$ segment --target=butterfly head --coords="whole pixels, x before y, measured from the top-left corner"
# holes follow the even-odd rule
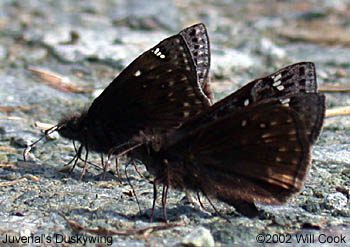
[[[26,157],[34,146],[43,139],[45,138],[54,132],[58,132],[62,137],[75,141],[75,140],[80,142],[86,146],[87,139],[86,135],[87,131],[87,113],[85,110],[83,113],[76,115],[64,118],[56,125],[55,125],[50,128],[46,129],[43,136],[42,136],[37,140],[31,144],[25,149],[23,153],[23,157],[24,161],[26,161]]]
[[[87,112],[84,112],[78,115],[70,116],[69,118],[65,118],[61,120],[59,124],[57,126],[57,130],[60,135],[65,138],[78,141],[82,143],[84,143],[85,138],[87,129]]]

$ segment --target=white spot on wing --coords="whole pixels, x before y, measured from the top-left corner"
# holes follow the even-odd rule
[[[281,83],[281,81],[275,81],[272,85],[275,87],[279,86]]]
[[[141,71],[139,70],[137,70],[134,74],[135,77],[137,77],[141,75]]]
[[[288,106],[289,106],[290,98],[285,98],[287,99],[282,99],[281,102],[283,105]]]
[[[249,99],[246,99],[244,102],[244,106],[248,106],[249,104]]]
[[[277,85],[277,89],[280,91],[282,91],[286,88],[282,85],[278,86]]]

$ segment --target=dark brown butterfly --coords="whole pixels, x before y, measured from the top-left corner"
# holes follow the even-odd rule
[[[311,144],[315,142],[320,132],[324,116],[324,96],[317,92],[315,68],[313,63],[305,62],[288,66],[271,75],[255,80],[224,99],[218,102],[197,116],[189,120],[179,129],[169,132],[161,138],[161,147],[159,151],[144,155],[143,160],[149,170],[155,177],[155,185],[162,183],[167,191],[168,185],[183,190],[192,190],[218,199],[234,206],[241,213],[248,216],[255,216],[259,213],[253,202],[260,202],[268,204],[279,204],[284,202],[292,195],[300,191],[310,166],[310,156]]]
[[[54,128],[49,131],[58,131],[61,136],[82,143],[75,157],[76,162],[79,158],[84,147],[88,151],[93,151],[106,154],[113,148],[126,144],[134,137],[140,135],[152,135],[178,128],[183,122],[211,105],[212,95],[208,85],[208,75],[210,64],[210,53],[208,36],[204,24],[197,24],[183,30],[178,34],[164,40],[138,57],[117,76],[103,92],[100,96],[95,99],[88,110],[75,116],[70,116],[64,119]]]

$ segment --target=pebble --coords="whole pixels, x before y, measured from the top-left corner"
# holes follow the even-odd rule
[[[348,201],[348,200],[346,197],[346,196],[339,192],[337,192],[328,195],[325,200],[325,207],[329,209],[334,209],[338,210],[343,209],[346,205]]]
[[[184,237],[182,241],[183,246],[200,247],[214,247],[215,245],[214,239],[209,230],[203,227],[198,227],[189,234]]]

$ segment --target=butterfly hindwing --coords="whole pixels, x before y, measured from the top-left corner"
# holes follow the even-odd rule
[[[301,190],[304,180],[309,168],[310,160],[310,144],[307,138],[305,126],[303,122],[295,111],[279,104],[277,100],[268,100],[254,104],[215,120],[206,126],[199,126],[191,131],[182,132],[182,127],[170,136],[182,135],[184,137],[166,149],[182,155],[184,161],[180,170],[178,163],[169,163],[169,169],[175,169],[170,173],[170,183],[176,184],[187,183],[185,187],[204,192],[233,205],[235,201],[251,202],[255,201],[273,204],[277,204],[283,202],[293,194]],[[179,171],[184,174],[177,175]],[[181,178],[180,182],[176,181]]]
[[[288,101],[288,106],[297,112],[302,120],[303,120],[306,127],[308,138],[311,144],[314,144],[320,134],[322,128],[325,115],[325,95],[318,93],[310,93],[306,94],[296,95],[291,97],[287,97]],[[282,102],[286,100],[287,99],[282,99]]]

